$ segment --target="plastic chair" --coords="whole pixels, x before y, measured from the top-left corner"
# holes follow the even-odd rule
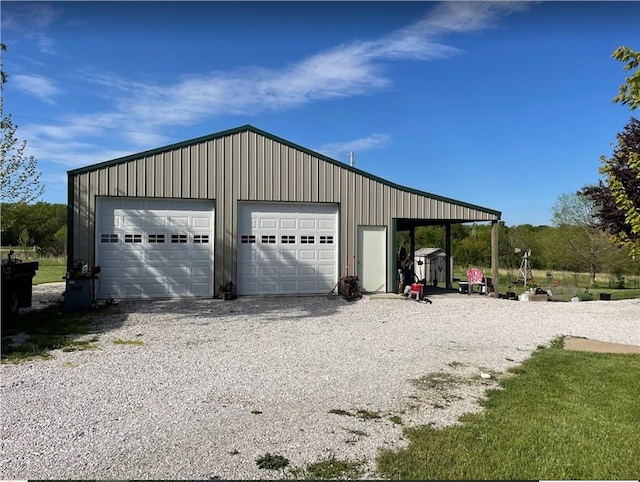
[[[486,278],[483,273],[482,269],[478,268],[471,268],[467,270],[468,288],[468,294],[471,294],[473,290],[473,285],[480,285],[480,293],[482,293],[484,288],[484,293],[487,294],[487,285]]]

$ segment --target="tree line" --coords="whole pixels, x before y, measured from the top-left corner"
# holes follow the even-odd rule
[[[528,224],[509,226],[499,221],[498,230],[498,264],[500,269],[510,271],[515,276],[519,269],[525,251],[531,251],[529,262],[531,269],[555,272],[560,271],[572,273],[589,273],[590,285],[595,284],[597,277],[605,276],[620,285],[625,276],[640,274],[640,263],[629,256],[629,247],[622,246],[593,223],[575,224],[568,224],[566,217],[568,211],[573,216],[577,203],[579,208],[585,208],[581,203],[584,199],[576,195],[563,195],[553,207],[553,224],[535,226]],[[486,224],[470,225],[451,225],[451,254],[454,259],[454,267],[464,269],[471,267],[491,268],[491,226]],[[416,249],[424,247],[445,248],[445,226],[416,227],[415,236]],[[405,252],[409,253],[409,231],[398,232],[397,239],[398,249],[404,248]],[[582,210],[582,216],[589,212]]]
[[[44,202],[38,202],[33,204],[21,203],[2,204],[2,215],[0,219],[0,226],[2,238],[2,246],[18,247],[23,252],[31,252],[34,248],[39,256],[66,256],[67,228],[67,208],[65,204],[52,204]]]

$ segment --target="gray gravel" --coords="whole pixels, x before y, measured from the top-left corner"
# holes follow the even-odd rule
[[[405,426],[432,424],[439,426],[454,423],[462,413],[479,410],[478,402],[486,389],[496,385],[496,376],[527,358],[536,347],[560,335],[581,336],[606,341],[640,345],[640,300],[570,303],[518,302],[458,294],[433,298],[432,306],[394,297],[368,297],[355,303],[318,297],[243,298],[233,301],[214,300],[122,302],[98,323],[99,350],[54,353],[54,359],[2,365],[1,392],[2,452],[0,456],[1,479],[205,479],[213,477],[228,479],[279,478],[282,473],[257,468],[256,459],[267,453],[284,455],[295,468],[332,457],[363,462],[363,477],[376,477],[372,471],[378,449],[404,446],[403,428],[388,417],[399,416]],[[442,388],[430,388],[411,381],[436,372],[446,372],[468,382]],[[63,288],[61,284],[35,289],[50,292],[39,297],[49,299]],[[366,420],[353,414],[360,410],[381,417]],[[116,339],[143,341],[142,345],[113,344]],[[489,380],[480,377],[481,372],[493,374]],[[340,409],[352,415],[329,413]]]

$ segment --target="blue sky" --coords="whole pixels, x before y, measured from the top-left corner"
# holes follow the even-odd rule
[[[640,49],[640,2],[451,2],[22,2],[2,1],[2,41],[9,47],[3,56],[3,68],[10,76],[3,93],[5,114],[11,112],[20,138],[28,141],[28,153],[36,156],[46,190],[43,201],[66,204],[67,170],[248,124],[347,163],[353,150],[356,167],[402,185],[501,211],[507,225],[551,223],[551,208],[561,194],[575,192],[584,185],[598,182],[599,156],[611,154],[611,144],[632,115],[627,107],[611,103],[627,72],[610,55],[620,45]]]

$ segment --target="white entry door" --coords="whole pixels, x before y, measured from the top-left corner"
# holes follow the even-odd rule
[[[387,239],[386,226],[358,226],[358,275],[362,291],[369,292],[386,292],[386,253]]]
[[[338,206],[334,204],[270,203],[243,202],[238,204],[238,215],[237,290],[239,295],[268,294],[328,293],[337,282],[338,216]]]
[[[214,201],[196,200],[133,198],[98,198],[96,210],[96,264],[101,267],[100,278],[96,285],[96,297],[136,298],[213,297]]]

